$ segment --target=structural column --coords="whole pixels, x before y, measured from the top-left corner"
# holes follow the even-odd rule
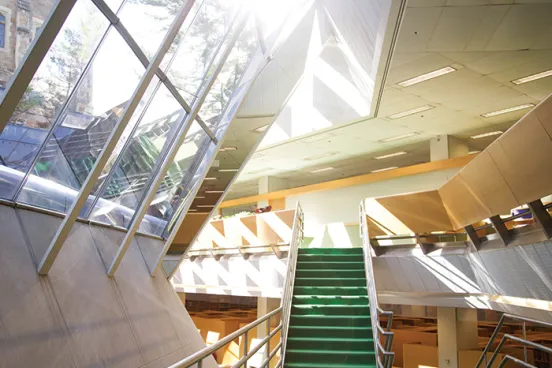
[[[287,189],[288,185],[286,180],[275,177],[267,176],[258,178],[258,194],[265,194],[276,191]],[[265,207],[269,205],[275,206],[277,200],[273,201],[266,200],[262,200],[257,203],[257,207],[261,208]],[[284,208],[276,208],[276,210],[282,209]]]
[[[465,156],[469,154],[469,149],[467,141],[459,139],[455,137],[447,135],[440,135],[430,140],[430,161],[436,161],[448,159],[456,157]]]
[[[463,350],[478,349],[478,343],[477,314],[477,309],[469,309],[440,307],[438,310],[438,319],[437,323],[438,331],[438,345],[439,367],[454,368],[459,367],[459,351]]]

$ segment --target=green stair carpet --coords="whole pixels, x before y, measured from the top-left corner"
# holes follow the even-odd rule
[[[362,248],[308,248],[299,250],[285,360],[285,368],[305,368],[309,367],[326,368],[339,368],[376,367],[374,348]]]

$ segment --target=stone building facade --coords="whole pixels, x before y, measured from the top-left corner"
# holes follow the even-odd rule
[[[3,27],[3,33],[0,29],[0,35],[5,38],[0,43],[0,60],[0,95],[19,64],[50,11],[54,2],[53,0],[0,0],[0,13],[2,21],[0,27]]]

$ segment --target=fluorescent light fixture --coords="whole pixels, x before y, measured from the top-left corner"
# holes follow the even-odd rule
[[[203,196],[196,196],[195,199],[204,199],[207,197]]]
[[[332,170],[335,168],[331,167],[325,167],[327,168],[316,169],[318,170],[311,171],[311,173],[318,173]]]
[[[234,168],[236,169],[218,169],[218,172],[236,172],[240,169]]]
[[[514,80],[513,79],[512,83],[518,85],[526,83],[533,81],[551,76],[552,76],[552,69],[550,70],[544,71],[539,73],[528,76]]]
[[[206,190],[205,193],[210,194],[215,194],[224,193],[224,191],[220,190]]]
[[[426,105],[419,107],[405,111],[388,116],[388,118],[393,120],[402,118],[411,115],[429,110],[434,108],[434,106],[429,105]]]
[[[394,167],[389,167],[381,169],[371,171],[371,173],[377,173],[390,170],[397,169],[399,168],[396,166],[392,166]]]
[[[208,180],[211,181],[219,179],[216,177],[205,177],[204,181],[205,180]]]
[[[264,125],[260,127],[254,129],[254,132],[259,132],[257,133],[263,132],[268,128],[268,124],[266,125]]]
[[[412,133],[408,133],[397,136],[392,137],[380,140],[380,142],[384,143],[407,138],[414,136],[419,134],[416,132],[410,132]]]
[[[218,150],[222,152],[231,151],[235,151],[239,149],[235,146],[223,146]]]
[[[418,76],[404,81],[397,84],[400,86],[405,87],[406,87],[419,83],[453,72],[457,70],[456,69],[450,66],[448,66],[428,73],[426,73]]]
[[[468,154],[474,154],[482,152],[478,150],[476,150],[468,152]]]
[[[527,103],[529,104],[525,104],[512,107],[504,109],[486,113],[485,113],[480,116],[487,118],[516,111],[521,110],[528,108],[530,108],[536,106],[532,103]]]
[[[389,154],[376,157],[374,158],[377,160],[385,159],[393,157],[395,157],[407,154],[407,152],[405,151],[399,151],[401,152],[397,152]]]
[[[197,212],[197,209],[193,209],[192,208],[188,209],[188,212]]]
[[[469,137],[472,139],[478,139],[487,137],[497,135],[503,134],[503,131],[491,131],[493,132],[484,133],[476,135]]]
[[[320,154],[322,155],[313,156],[305,158],[305,160],[310,161],[316,160],[332,156],[337,154],[340,152],[327,152],[329,153]]]
[[[213,205],[198,205],[195,207],[202,208],[212,208],[215,206]]]

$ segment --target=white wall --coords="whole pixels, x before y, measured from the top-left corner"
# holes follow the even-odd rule
[[[299,201],[305,214],[305,236],[316,238],[322,236],[328,237],[328,224],[358,224],[359,210],[360,201],[367,198],[394,195],[404,193],[437,189],[442,185],[460,169],[454,168],[445,170],[415,175],[344,188],[303,194],[286,198],[286,209],[295,208],[295,203]],[[340,231],[338,225],[333,225],[336,231]],[[355,246],[355,240],[351,236],[350,240]],[[326,240],[316,244],[327,244]],[[345,229],[350,233],[350,229]]]

